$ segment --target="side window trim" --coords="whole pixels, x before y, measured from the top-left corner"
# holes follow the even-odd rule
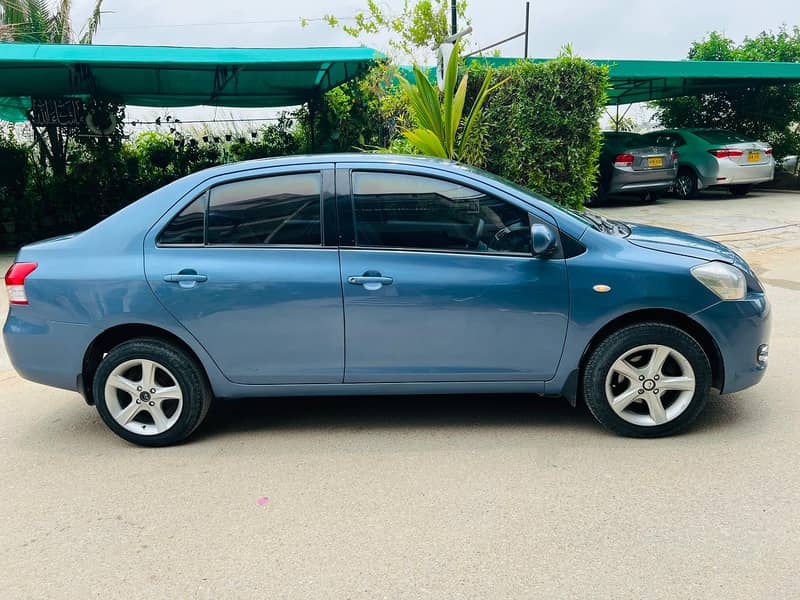
[[[447,176],[447,172],[437,173],[386,168],[382,164],[379,168],[374,165],[341,165],[337,167],[337,174],[342,172],[346,189],[339,185],[340,179],[337,175],[337,197],[340,219],[340,247],[351,250],[370,251],[383,251],[417,253],[471,255],[471,256],[534,259],[532,250],[528,253],[500,252],[486,252],[456,249],[415,248],[384,246],[361,246],[356,243],[356,222],[354,174],[362,172],[367,173],[392,174],[428,178],[455,184],[512,206],[516,209],[527,214],[529,224],[534,220],[550,227],[554,226],[532,212],[530,208],[523,208],[503,197],[495,191],[489,191],[473,182],[466,183],[455,178]]]

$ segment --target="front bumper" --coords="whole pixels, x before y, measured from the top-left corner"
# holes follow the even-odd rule
[[[763,346],[768,345],[771,328],[771,306],[764,293],[750,293],[745,299],[738,301],[721,301],[693,315],[693,318],[706,328],[715,340],[723,362],[723,383],[721,393],[727,394],[742,390],[757,384],[763,378],[768,364],[763,358]]]

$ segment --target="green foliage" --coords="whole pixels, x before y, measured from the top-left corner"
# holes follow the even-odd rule
[[[389,145],[398,130],[408,123],[407,101],[397,82],[397,69],[386,62],[375,66],[365,74],[330,91],[318,99],[309,107],[303,107],[294,113],[297,123],[297,134],[302,141],[302,147],[304,152],[350,152]],[[314,136],[313,148],[311,143],[312,117]]]
[[[82,28],[80,36],[76,38],[72,25],[71,16],[72,0],[61,0],[57,3],[55,11],[51,12],[49,4],[46,0],[0,0],[0,41],[11,41],[33,43],[49,43],[68,44],[72,43],[91,44],[100,23],[103,0],[96,0],[92,14]]]
[[[450,35],[449,23],[450,7],[450,0],[404,0],[402,10],[397,14],[391,14],[376,0],[367,0],[367,8],[355,15],[353,24],[345,24],[333,14],[326,15],[325,19],[329,26],[341,29],[353,38],[380,33],[386,33],[390,35],[389,45],[391,49],[412,56],[420,48],[430,49],[439,46],[444,39]],[[457,0],[457,15],[462,22],[469,24],[466,14],[467,0]],[[302,20],[302,24],[307,26],[307,20]]]
[[[457,87],[458,59],[457,46],[450,57],[444,77],[444,90],[441,95],[438,90],[418,67],[414,66],[415,85],[403,79],[403,87],[409,101],[410,113],[415,127],[403,130],[403,136],[419,154],[462,161],[475,166],[483,166],[486,149],[486,139],[480,132],[483,105],[492,92],[506,83],[508,78],[493,84],[491,68],[484,75],[483,80],[468,114],[463,117],[468,85],[469,75],[465,73]]]
[[[696,97],[685,97],[658,101],[654,103],[657,108],[657,116],[665,127],[710,127],[730,129],[772,143],[776,157],[799,153],[800,149],[800,132],[797,125],[800,120],[800,83],[768,86],[744,86],[738,89],[717,92]],[[739,45],[721,33],[713,32],[704,40],[693,44],[687,56],[692,60],[717,61],[733,61],[800,62],[800,27],[789,29],[782,27],[776,32],[764,32],[753,38],[746,37]]]
[[[552,61],[544,63],[521,62],[498,70],[492,75],[493,80],[509,77],[510,83],[500,88],[488,99],[484,112],[484,121],[490,133],[490,147],[486,165],[487,169],[567,206],[579,208],[592,192],[596,178],[600,144],[599,118],[605,105],[608,72],[606,68],[596,66],[567,52]],[[475,68],[475,80],[480,71]]]

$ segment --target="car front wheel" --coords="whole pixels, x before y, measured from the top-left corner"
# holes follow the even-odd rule
[[[158,339],[138,339],[123,343],[113,349],[102,359],[94,378],[93,389],[99,414],[108,427],[118,435],[128,441],[144,446],[165,446],[179,443],[192,434],[206,416],[211,400],[211,393],[204,374],[197,362],[182,349]]]
[[[659,437],[674,434],[686,428],[700,413],[707,402],[712,377],[708,358],[699,343],[682,329],[662,323],[645,323],[628,326],[612,333],[591,352],[584,368],[582,380],[584,400],[592,413],[599,422],[614,433],[632,437]]]

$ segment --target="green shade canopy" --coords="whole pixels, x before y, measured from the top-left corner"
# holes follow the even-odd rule
[[[673,97],[697,95],[726,89],[754,87],[768,85],[800,83],[800,63],[728,61],[708,61],[622,60],[590,60],[595,64],[609,67],[608,103],[613,105],[640,102]],[[467,64],[476,63],[498,67],[505,66],[524,60],[541,63],[553,60],[540,58],[529,59],[511,58],[467,58]],[[407,78],[413,78],[413,72],[410,67],[402,67],[401,72]],[[431,68],[430,75],[435,80],[435,74]]]
[[[0,120],[25,121],[25,112],[30,105],[30,97],[95,96],[113,99],[127,105],[166,107],[209,105],[232,107],[276,107],[300,104],[349,80],[367,69],[384,55],[370,48],[208,48],[24,44],[0,42]]]
[[[781,84],[800,83],[800,63],[733,61],[709,61],[623,60],[591,60],[595,64],[609,67],[609,87],[607,91],[610,104],[625,104],[673,97],[697,95],[726,89]],[[506,65],[523,59],[494,58],[490,59],[471,59],[497,66]],[[545,62],[551,59],[531,59],[537,62]]]

